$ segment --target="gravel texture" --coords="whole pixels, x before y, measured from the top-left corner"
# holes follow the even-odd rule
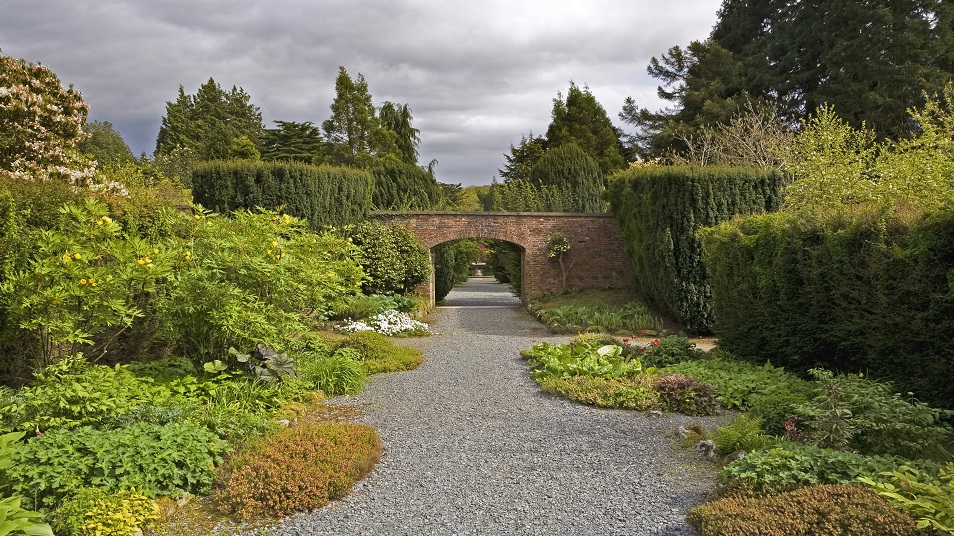
[[[378,428],[385,447],[384,456],[369,477],[358,483],[347,497],[313,513],[289,517],[263,532],[270,535],[656,535],[695,534],[683,520],[691,507],[700,503],[713,484],[713,467],[679,446],[673,432],[677,426],[695,422],[711,427],[713,420],[673,415],[658,417],[632,411],[597,409],[547,395],[533,381],[519,352],[539,341],[563,342],[566,338],[549,335],[502,286],[483,279],[474,279],[453,289],[445,304],[429,316],[434,336],[398,342],[421,349],[427,358],[419,370],[373,376],[362,394],[333,401],[361,407],[359,419]]]

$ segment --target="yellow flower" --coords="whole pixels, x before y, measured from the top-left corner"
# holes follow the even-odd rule
[[[141,259],[138,259],[137,262],[138,265],[144,265],[146,263],[145,260]]]
[[[54,305],[58,305],[62,304],[62,300],[58,298],[54,298],[52,301],[53,306]]]
[[[212,222],[207,222],[207,226],[212,226]]]
[[[102,221],[108,224],[113,222],[112,221],[111,218],[107,216],[103,216],[102,219]]]
[[[151,270],[153,269],[155,265],[153,263],[149,263],[147,266],[148,269]]]
[[[63,257],[63,263],[67,263],[71,262],[71,258],[69,254],[67,252]]]
[[[155,247],[154,246],[153,251],[154,254],[159,253],[159,249]]]
[[[77,260],[78,260],[82,259],[82,255],[80,253],[76,253],[72,256]]]
[[[90,283],[90,285],[94,287],[98,285],[97,284],[96,282],[91,280]]]
[[[276,241],[272,241],[271,244],[273,247],[277,247],[278,246],[278,242]]]
[[[336,274],[333,272],[328,272],[327,275],[327,277],[335,277]]]
[[[79,282],[81,285],[85,285],[87,282],[88,281],[84,278],[83,278],[79,280]]]
[[[267,252],[268,255],[270,255],[274,252],[270,249],[268,249]]]

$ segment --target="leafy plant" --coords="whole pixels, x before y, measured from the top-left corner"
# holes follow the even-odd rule
[[[779,443],[779,438],[765,433],[762,429],[762,418],[740,414],[728,424],[718,427],[714,434],[714,441],[718,450],[724,454],[729,454],[737,452],[749,452],[766,448]]]
[[[58,505],[63,499],[74,495],[84,488],[97,487],[112,492],[135,487],[150,497],[162,495],[179,496],[186,491],[194,493],[208,490],[212,483],[215,466],[221,462],[228,446],[208,430],[188,422],[163,425],[136,423],[124,428],[101,431],[86,426],[69,430],[53,430],[33,439],[13,455],[14,464],[9,473],[10,487],[13,492],[22,496],[30,505],[42,511],[48,511]]]
[[[69,499],[57,511],[53,522],[57,532],[63,536],[132,536],[140,529],[159,518],[160,513],[159,508],[154,502],[139,491],[131,489],[110,493],[98,488],[85,488]]]
[[[639,347],[639,357],[645,365],[660,368],[669,366],[678,363],[698,359],[703,353],[697,349],[695,344],[686,337],[676,336],[668,336],[660,339],[655,339],[648,345]]]
[[[651,374],[655,370],[644,370],[639,360],[628,360],[621,358],[622,348],[616,345],[595,346],[584,340],[577,340],[569,344],[558,344],[554,345],[544,342],[535,345],[524,355],[529,358],[534,378],[557,377],[566,378],[579,375],[604,378],[613,378],[638,375],[644,373]]]
[[[18,497],[0,497],[0,534],[14,536],[53,536],[53,532],[48,524],[42,522],[43,514],[27,510],[21,507],[22,500]],[[12,459],[16,443],[22,439],[25,434],[21,432],[11,432],[0,436],[0,475],[5,477],[4,473],[14,464]],[[5,478],[0,478],[0,484],[4,483]]]
[[[238,364],[258,378],[269,383],[282,381],[284,378],[297,376],[294,366],[294,360],[287,355],[279,352],[259,342],[252,351],[247,354],[240,353],[233,348],[229,348],[229,354]]]
[[[858,479],[895,506],[907,511],[917,519],[917,527],[922,529],[929,527],[938,532],[954,535],[954,464],[949,463],[940,469],[936,478],[927,472],[917,468],[903,465],[891,471],[882,472],[879,476],[887,478],[881,482],[868,477],[864,476]]]
[[[365,331],[350,333],[342,343],[342,347],[353,348],[360,356],[360,364],[367,375],[385,372],[392,372],[416,369],[423,361],[425,356],[418,350],[408,347],[395,345],[385,336],[375,332]]]
[[[681,374],[670,374],[659,377],[654,384],[654,388],[657,393],[664,408],[671,411],[688,415],[712,415],[718,411],[719,406],[715,396],[715,390],[712,385]]]
[[[773,496],[763,497],[727,497],[693,508],[686,520],[704,536],[739,534],[756,534],[768,536],[784,536],[818,534],[837,536],[906,536],[915,532],[915,522],[907,513],[893,507],[877,495],[858,485],[813,485]]]
[[[303,380],[313,387],[322,390],[325,394],[332,396],[358,393],[364,388],[365,374],[360,363],[361,356],[356,350],[348,348],[340,348],[330,355],[305,352],[299,354],[297,361],[298,372]]]
[[[661,407],[658,394],[653,388],[653,377],[647,375],[606,378],[578,375],[564,378],[555,376],[542,377],[537,380],[542,390],[582,403],[600,407],[619,408],[641,411],[657,410]]]
[[[246,519],[264,516],[280,516],[316,509],[345,494],[355,482],[367,474],[380,457],[382,446],[377,432],[370,426],[352,423],[327,423],[305,423],[294,427],[282,429],[254,443],[230,458],[217,479],[215,498],[224,511],[237,514]]]

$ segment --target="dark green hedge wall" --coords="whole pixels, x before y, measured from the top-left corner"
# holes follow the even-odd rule
[[[294,216],[307,219],[311,228],[317,230],[330,226],[343,226],[363,221],[371,206],[372,178],[366,171],[346,167],[320,166],[289,162],[259,162],[243,160],[205,162],[196,167],[192,176],[194,202],[219,213],[228,214],[235,210],[260,208],[273,209],[283,205],[285,211]]]
[[[889,214],[882,210],[845,209],[823,215],[781,213],[741,218],[702,232],[720,345],[740,357],[802,370],[816,366],[859,372],[892,381],[897,389],[939,406],[954,407],[954,207],[931,214]]]
[[[691,333],[709,333],[714,323],[711,305],[711,295],[702,258],[702,247],[696,235],[697,229],[714,225],[737,215],[777,210],[781,202],[782,175],[775,170],[742,168],[671,166],[648,166],[624,171],[611,178],[607,193],[611,212],[615,215],[634,266],[638,293],[663,311],[673,316]]]

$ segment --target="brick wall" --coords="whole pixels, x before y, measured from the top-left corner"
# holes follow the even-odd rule
[[[507,241],[519,245],[523,250],[523,302],[534,295],[562,291],[562,277],[559,262],[547,258],[545,252],[547,237],[554,232],[562,232],[569,240],[572,248],[564,261],[565,265],[573,263],[567,274],[567,287],[576,289],[605,287],[616,288],[631,288],[634,283],[631,261],[626,254],[613,216],[602,214],[556,213],[430,212],[375,212],[372,217],[384,223],[393,223],[405,226],[415,234],[427,249],[447,241],[465,238],[489,238]],[[433,296],[433,282],[426,288],[419,289],[427,296]]]

